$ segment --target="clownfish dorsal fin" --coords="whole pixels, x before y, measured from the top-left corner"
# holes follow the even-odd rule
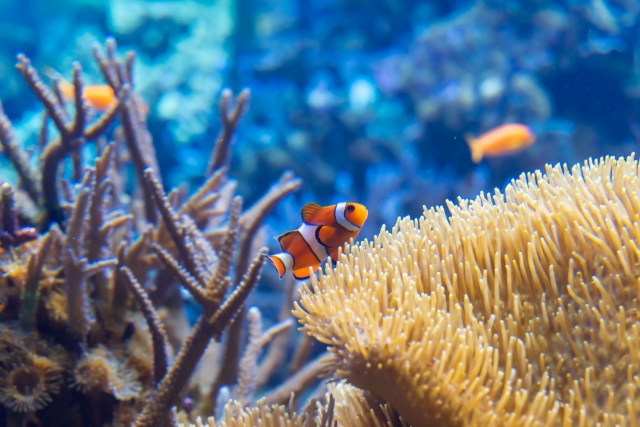
[[[297,230],[293,230],[284,233],[279,236],[278,239],[279,242],[283,251],[287,252],[289,248],[293,242],[296,237],[297,234],[299,234]]]
[[[301,217],[303,222],[310,225],[318,225],[313,222],[315,214],[322,208],[319,204],[313,202],[307,202],[301,209]]]

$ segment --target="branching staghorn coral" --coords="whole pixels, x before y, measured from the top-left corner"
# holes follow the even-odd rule
[[[328,267],[305,288],[295,311],[306,333],[329,345],[336,358],[332,368],[335,377],[344,379],[392,406],[402,421],[414,426],[519,425],[635,425],[640,417],[638,274],[640,267],[640,179],[638,162],[632,157],[625,159],[605,158],[569,168],[558,166],[519,177],[504,192],[449,204],[450,215],[441,207],[429,209],[417,220],[402,219],[388,232],[384,227],[374,240],[346,248],[335,268]]]
[[[36,184],[32,182],[26,183],[27,193],[46,211],[45,226],[50,222],[61,223],[64,218],[58,192],[58,168],[64,158],[73,154],[79,156],[78,152],[86,141],[94,140],[103,133],[116,116],[128,96],[130,86],[124,85],[119,91],[117,100],[101,118],[88,127],[87,107],[82,95],[83,84],[80,65],[75,63],[73,73],[73,82],[75,93],[75,115],[73,121],[70,120],[64,107],[60,96],[56,96],[51,89],[42,82],[37,71],[32,66],[28,58],[20,53],[17,66],[30,87],[42,103],[46,110],[47,117],[51,117],[59,133],[58,138],[46,144],[42,154],[42,161],[41,184],[42,194],[41,199],[35,191]],[[16,170],[20,171],[28,167],[20,163],[24,157],[16,153],[9,158],[16,166]],[[78,162],[74,162],[76,166],[74,173],[77,180],[81,175],[81,170]],[[27,173],[20,173],[23,179],[30,177]],[[11,146],[10,140],[2,145]]]
[[[0,194],[0,325],[4,349],[15,348],[0,363],[0,424],[64,426],[146,426],[174,425],[195,368],[212,339],[225,342],[223,351],[230,356],[210,383],[221,386],[236,383],[242,345],[241,326],[245,319],[245,300],[259,279],[264,257],[260,227],[264,219],[280,200],[300,188],[301,181],[288,172],[254,206],[242,212],[242,198],[234,195],[236,184],[227,174],[233,136],[250,99],[248,90],[234,98],[230,91],[224,91],[220,103],[222,130],[212,153],[204,184],[190,196],[181,188],[164,194],[153,146],[131,79],[134,55],[129,52],[122,61],[117,55],[115,41],[106,41],[106,56],[98,45],[94,53],[106,81],[119,96],[104,115],[95,120],[84,101],[79,65],[74,66],[75,114],[71,121],[54,78],[52,88],[43,83],[27,58],[20,54],[17,66],[46,110],[38,145],[42,152],[37,167],[15,140],[9,120],[0,110],[0,144],[21,178],[14,188],[5,183]],[[184,317],[180,286],[184,287],[204,309],[195,327],[175,328]],[[134,192],[127,195],[123,167],[132,162],[137,178]],[[262,347],[291,323],[287,320],[266,332],[254,346]],[[253,374],[241,381],[249,405],[255,390]],[[95,143],[96,159],[84,159],[81,146]],[[34,211],[25,216],[16,204],[28,198]],[[58,132],[50,141],[45,122],[52,119]],[[36,338],[50,340],[52,345],[39,344]]]
[[[279,367],[287,365],[287,354],[290,350],[291,326],[293,320],[291,314],[292,298],[287,298],[280,315],[280,321],[263,332],[262,316],[258,307],[252,306],[247,313],[249,335],[246,345],[238,362],[238,377],[231,385],[219,387],[219,379],[228,362],[223,356],[228,352],[218,343],[212,343],[203,356],[195,375],[198,379],[191,384],[188,393],[199,405],[188,413],[182,412],[179,420],[185,423],[188,418],[192,423],[199,417],[220,416],[225,413],[225,407],[229,401],[246,408],[287,404],[291,408],[309,407],[301,397],[305,391],[318,383],[319,377],[329,363],[326,353],[311,361],[307,361],[307,355],[301,360],[305,366],[277,385],[266,388],[263,386],[274,377]],[[294,278],[286,283],[287,295],[293,296],[295,282]],[[324,383],[317,385],[315,395],[324,389]],[[266,353],[261,359],[262,350],[268,346]],[[210,378],[215,378],[212,385]]]

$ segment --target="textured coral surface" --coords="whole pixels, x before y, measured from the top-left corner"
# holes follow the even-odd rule
[[[428,209],[420,219],[400,219],[391,230],[384,230],[374,239],[347,248],[336,268],[330,268],[306,286],[296,312],[308,334],[329,345],[336,358],[331,370],[338,376],[390,403],[406,421],[415,426],[448,425],[634,425],[640,416],[639,334],[640,320],[638,313],[640,250],[640,180],[637,160],[631,158],[608,158],[572,167],[547,167],[546,173],[524,174],[503,192],[448,204],[450,215],[442,208]]]

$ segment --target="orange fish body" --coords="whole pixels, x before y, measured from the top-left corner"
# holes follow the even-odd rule
[[[96,110],[102,112],[109,108],[109,106],[117,99],[113,90],[109,85],[91,85],[83,87],[83,97],[90,106]],[[73,100],[75,96],[75,86],[63,78],[58,73],[58,86],[63,99],[68,102]]]
[[[277,270],[280,278],[290,269],[296,279],[301,280],[307,279],[310,275],[309,268],[316,272],[322,262],[331,256],[332,261],[337,261],[339,249],[352,238],[357,236],[368,215],[367,209],[361,204],[349,202],[349,203],[342,202],[334,205],[322,207],[314,203],[308,203],[303,206],[301,213],[303,223],[299,228],[282,234],[278,239],[283,252],[268,257]]]
[[[471,151],[471,155],[473,163],[478,163],[485,157],[494,157],[515,152],[527,147],[535,142],[535,135],[529,127],[519,124],[504,124],[476,138],[466,135],[466,139]]]
[[[97,85],[88,85],[83,88],[83,97],[90,106],[97,111],[102,112],[106,111],[116,100],[116,96],[111,86],[103,84]],[[75,97],[75,86],[65,79],[58,73],[50,68],[47,73],[58,78],[58,87],[65,102],[73,101]],[[142,115],[146,116],[148,112],[148,107],[137,94],[133,94],[138,110]]]
[[[83,97],[95,110],[102,112],[106,110],[115,102],[116,98],[113,89],[107,85],[91,85],[93,86],[88,86],[83,89]]]

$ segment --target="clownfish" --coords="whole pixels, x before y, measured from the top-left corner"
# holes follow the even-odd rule
[[[350,202],[345,202],[323,207],[310,201],[301,208],[302,225],[296,230],[289,231],[277,237],[283,252],[268,256],[281,278],[287,271],[291,271],[296,279],[303,280],[310,277],[309,266],[315,272],[323,261],[330,257],[333,261],[337,261],[339,248],[351,239],[357,236],[368,215],[367,209],[361,204]]]
[[[94,109],[99,112],[105,112],[116,100],[116,95],[111,86],[104,84],[98,84],[94,85],[88,85],[84,86],[82,95],[86,102]],[[53,78],[57,78],[58,82],[58,87],[64,101],[67,102],[73,101],[75,97],[75,89],[74,85],[65,79],[56,71],[50,68],[46,68],[46,74]],[[140,114],[146,116],[148,112],[148,106],[134,93],[136,104]]]
[[[494,157],[515,152],[527,147],[535,142],[535,135],[529,127],[519,124],[504,124],[484,134],[477,138],[472,137],[470,134],[464,135],[471,151],[471,155],[473,163],[479,163],[485,156],[490,157]]]

